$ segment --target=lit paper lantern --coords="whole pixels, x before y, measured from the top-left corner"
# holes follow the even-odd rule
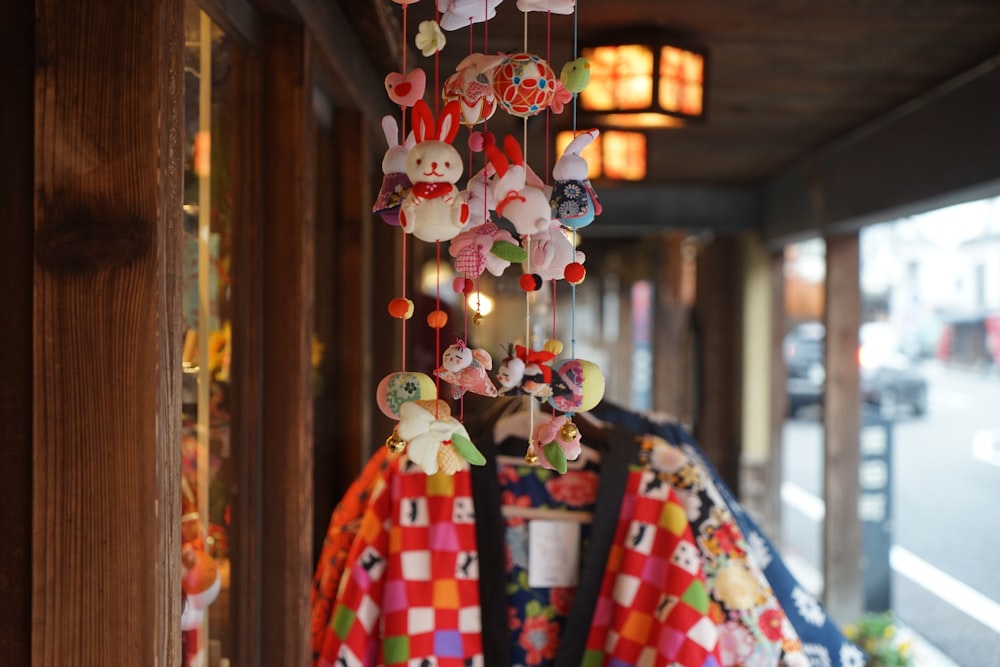
[[[547,108],[555,93],[555,74],[546,61],[536,55],[525,53],[518,53],[507,56],[494,72],[494,90],[501,106],[512,115],[520,117],[527,117],[535,115]]]

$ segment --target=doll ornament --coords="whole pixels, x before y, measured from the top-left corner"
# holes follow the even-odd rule
[[[508,347],[508,356],[502,360],[497,375],[497,380],[502,388],[500,393],[506,395],[528,395],[545,402],[551,395],[552,368],[549,364],[554,357],[554,353],[544,350],[532,350],[519,345]]]
[[[413,124],[416,143],[408,152],[406,160],[406,174],[414,185],[400,206],[400,224],[404,231],[423,241],[432,242],[453,239],[466,225],[469,218],[469,207],[455,184],[463,174],[463,162],[459,153],[451,144],[458,130],[458,102],[453,102],[446,105],[436,125],[428,105],[420,99],[413,108]]]
[[[590,224],[601,211],[601,207],[588,177],[588,163],[581,155],[582,151],[598,137],[600,130],[592,129],[579,134],[571,141],[553,168],[554,181],[551,197],[551,215],[567,227],[578,229]]]
[[[388,225],[399,226],[399,211],[401,203],[407,196],[412,184],[406,173],[406,161],[408,150],[416,143],[412,132],[401,146],[398,139],[398,123],[394,117],[388,115],[382,118],[382,127],[388,148],[382,159],[383,181],[378,195],[372,209],[373,213],[379,215]]]
[[[494,145],[487,145],[486,150],[490,163],[496,171],[496,177],[493,182],[493,196],[496,202],[496,211],[513,224],[518,234],[524,236],[547,230],[551,222],[551,206],[540,179],[530,169],[524,160],[520,145],[515,138],[509,135],[504,138],[504,152]]]
[[[446,349],[442,356],[442,366],[435,371],[436,375],[453,386],[453,397],[458,400],[467,391],[489,397],[494,397],[498,395],[497,390],[490,379],[487,372],[492,369],[492,360],[489,354],[484,350],[467,347],[464,341],[459,340]]]
[[[585,261],[584,253],[575,249],[572,242],[562,228],[558,221],[552,220],[547,229],[531,234],[528,253],[532,272],[546,280],[559,280],[564,278],[567,266],[574,262],[581,264]]]

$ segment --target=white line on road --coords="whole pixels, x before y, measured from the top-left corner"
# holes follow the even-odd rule
[[[906,577],[965,614],[992,629],[1000,634],[1000,604],[917,556],[902,546],[892,545],[890,552],[890,563],[893,570]],[[807,517],[815,521],[821,521],[825,516],[825,502],[807,491],[799,485],[786,481],[781,486],[781,497],[783,502],[798,510]]]
[[[989,598],[948,574],[940,570],[899,545],[894,545],[890,552],[890,563],[893,569],[951,605],[960,611],[1000,634],[1000,603]]]
[[[975,433],[972,440],[972,454],[973,458],[990,465],[1000,466],[1000,429],[984,429]]]

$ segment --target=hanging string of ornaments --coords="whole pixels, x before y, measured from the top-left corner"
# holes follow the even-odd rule
[[[384,85],[391,101],[400,106],[400,118],[390,115],[381,120],[387,147],[382,163],[383,183],[372,210],[387,224],[399,227],[403,236],[402,293],[388,304],[389,315],[402,323],[402,369],[383,378],[377,389],[377,403],[384,414],[399,422],[385,444],[392,452],[406,451],[410,460],[428,473],[452,474],[468,464],[486,464],[459,417],[453,417],[449,403],[439,398],[442,380],[451,387],[451,397],[460,401],[467,391],[488,397],[517,396],[547,407],[552,416],[533,421],[525,460],[562,472],[580,453],[580,433],[572,421],[574,414],[591,409],[603,398],[605,383],[601,370],[594,363],[575,357],[575,288],[585,279],[584,254],[576,250],[577,230],[590,224],[601,211],[581,151],[598,137],[597,129],[575,132],[575,100],[589,81],[589,63],[576,55],[576,0],[516,0],[517,9],[525,14],[524,51],[489,54],[487,22],[495,17],[502,0],[436,0],[435,19],[420,22],[413,40],[422,56],[434,59],[435,110],[425,100],[429,77],[421,67],[407,69],[407,7],[420,0],[394,0],[402,9],[403,71],[387,74]],[[446,244],[457,277],[449,288],[465,297],[477,293],[484,271],[501,278],[514,264],[520,266],[519,286],[525,293],[526,325],[524,345],[507,343],[494,377],[490,353],[457,339],[441,352],[441,333],[449,321],[440,299],[442,244]],[[434,331],[440,365],[432,376],[406,368],[406,329],[415,307],[406,294],[406,238],[435,244],[438,261],[437,304],[425,320]],[[526,161],[527,119],[538,114],[562,113],[572,103],[575,136],[553,166],[551,183],[541,180]],[[527,14],[533,12],[552,14],[572,16],[574,24],[574,59],[564,64],[558,78],[547,60],[527,50]],[[531,349],[532,296],[547,280],[553,284],[553,334],[540,349]],[[568,282],[573,293],[573,332],[569,355],[560,359],[564,346],[555,336],[555,292],[558,281]],[[439,53],[446,45],[445,31],[469,30],[469,52],[442,84],[438,80]],[[509,135],[498,141],[485,124],[499,109],[525,122],[524,143]],[[467,167],[454,143],[461,126],[468,128],[469,178],[460,186]],[[474,25],[483,23],[483,52],[472,52]],[[483,166],[473,174],[473,154],[481,154]],[[480,325],[484,316],[477,304],[471,320]],[[466,310],[465,339],[468,335],[468,299],[463,298]]]

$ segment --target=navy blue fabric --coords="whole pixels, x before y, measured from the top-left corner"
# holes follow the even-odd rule
[[[617,425],[638,435],[651,434],[659,437],[680,448],[694,460],[699,462],[714,484],[747,540],[759,565],[786,615],[803,643],[803,651],[810,660],[811,667],[865,667],[865,655],[858,647],[845,638],[820,603],[796,579],[782,559],[777,549],[737,500],[692,436],[674,419],[659,419],[654,415],[633,412],[603,401],[589,413],[602,420]]]

